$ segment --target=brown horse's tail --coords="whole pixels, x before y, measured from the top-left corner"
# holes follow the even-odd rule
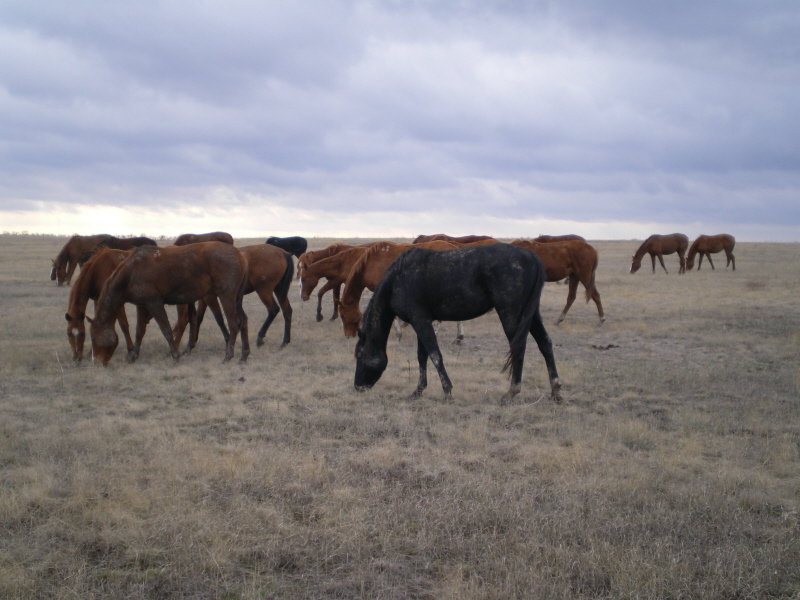
[[[598,264],[598,255],[596,251],[595,251],[592,258],[590,276],[588,284],[590,284],[586,286],[585,292],[586,302],[588,303],[592,298],[593,294],[596,290],[596,271]]]
[[[294,276],[294,265],[292,255],[288,251],[285,255],[286,263],[286,269],[284,275],[275,289],[275,294],[279,300],[279,301],[285,299],[288,295],[288,291],[292,280]]]

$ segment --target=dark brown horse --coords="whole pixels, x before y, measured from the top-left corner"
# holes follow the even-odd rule
[[[177,360],[179,356],[165,309],[165,304],[188,304],[191,327],[189,347],[193,347],[197,338],[197,321],[194,302],[217,296],[225,313],[230,334],[226,344],[225,361],[233,357],[236,338],[241,331],[242,341],[241,361],[245,361],[249,353],[249,340],[247,334],[247,317],[241,304],[247,278],[247,264],[244,255],[231,245],[218,242],[204,242],[181,247],[154,248],[145,246],[135,249],[109,277],[96,303],[95,318],[91,320],[90,332],[94,357],[105,365],[111,358],[119,341],[113,326],[114,320],[126,301],[137,305],[137,339],[141,339],[150,315],[156,320],[169,346],[172,357]]]
[[[90,299],[96,302],[100,294],[102,287],[118,265],[126,259],[130,253],[126,251],[100,248],[83,267],[70,291],[69,301],[65,318],[67,322],[67,337],[73,352],[73,359],[76,363],[82,360],[85,338],[85,311]],[[130,335],[128,320],[123,305],[118,312],[117,319],[124,335],[129,355],[133,352],[134,345]]]
[[[586,301],[593,300],[597,306],[598,314],[601,324],[605,319],[601,299],[595,283],[595,276],[598,263],[598,254],[595,248],[586,242],[579,240],[572,240],[557,242],[538,243],[530,240],[519,239],[511,242],[511,244],[525,248],[534,252],[541,260],[545,269],[545,280],[549,282],[560,281],[567,277],[569,286],[566,304],[557,320],[556,324],[561,324],[576,297],[578,282],[582,283],[586,291]]]
[[[420,235],[411,243],[417,244],[434,241],[446,241],[460,245],[473,243],[485,240],[493,240],[496,242],[491,236],[481,235],[468,235],[455,237],[445,234],[434,234],[430,235]]]
[[[242,294],[246,295],[255,291],[267,309],[268,314],[257,335],[257,346],[262,347],[267,330],[279,312],[283,312],[284,322],[284,332],[281,349],[290,342],[291,333],[292,308],[288,298],[288,291],[295,272],[291,254],[273,245],[262,244],[238,248],[247,260],[247,283]],[[178,320],[173,330],[173,336],[177,347],[189,321],[188,307],[181,306],[178,311]],[[198,328],[203,317],[206,306],[205,301],[199,301],[197,310]],[[227,341],[227,330],[218,316],[217,321]],[[214,310],[215,300],[207,305]]]
[[[56,281],[59,287],[65,283],[69,284],[74,273],[82,257],[88,253],[94,252],[99,244],[114,237],[108,234],[97,234],[99,235],[85,236],[75,235],[70,238],[53,261],[50,279]]]
[[[562,235],[541,235],[533,239],[532,241],[540,243],[544,243],[557,242],[577,240],[582,241],[587,241],[582,236],[575,234],[566,234]]]
[[[710,254],[724,251],[726,255],[726,268],[730,265],[735,271],[735,258],[733,254],[733,250],[735,245],[735,238],[729,234],[719,234],[711,236],[705,235],[701,235],[697,237],[689,249],[686,262],[686,270],[692,270],[694,266],[694,259],[696,254],[700,255],[698,262],[698,272],[700,269],[704,255],[706,257],[713,271],[714,267]]]
[[[339,316],[340,306],[340,290],[353,266],[369,245],[359,246],[350,246],[343,244],[335,244],[319,251],[307,252],[301,256],[298,262],[298,276],[301,286],[301,297],[303,301],[307,301],[321,278],[326,278],[328,282],[318,291],[318,299],[316,320],[320,322],[323,318],[321,309],[322,297],[327,290],[333,290],[334,302],[333,321]]]
[[[182,246],[197,243],[215,241],[233,245],[234,241],[232,235],[226,232],[209,232],[211,233],[197,234],[193,234],[189,233],[180,235],[174,242],[174,246]]]
[[[136,247],[143,246],[157,246],[156,240],[142,236],[137,237],[121,238],[111,236],[110,238],[100,243],[91,251],[83,255],[79,260],[81,267],[101,248],[107,248],[119,250],[129,250]]]
[[[654,234],[647,238],[640,246],[632,258],[630,273],[635,273],[641,266],[641,261],[645,254],[650,254],[652,265],[652,272],[655,273],[655,261],[657,257],[666,274],[668,272],[663,260],[663,255],[668,255],[673,253],[677,253],[679,258],[679,274],[685,273],[686,268],[685,255],[688,245],[688,237],[680,233],[672,233],[674,234],[664,235]]]
[[[399,244],[387,241],[378,242],[374,243],[365,250],[352,267],[346,279],[343,292],[340,301],[340,315],[346,337],[355,337],[361,319],[360,298],[365,288],[374,291],[389,266],[403,253],[416,247],[434,250],[450,250],[460,247],[456,244],[442,240],[435,240],[430,242],[422,242],[414,244]]]

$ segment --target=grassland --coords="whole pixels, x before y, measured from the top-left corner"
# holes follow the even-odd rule
[[[343,338],[340,322],[314,321],[314,302],[302,303],[293,284],[293,343],[279,352],[281,318],[246,364],[222,363],[222,338],[211,322],[204,324],[196,352],[174,364],[156,327],[148,331],[139,362],[128,365],[119,351],[108,368],[71,364],[63,317],[69,292],[48,280],[49,265],[66,238],[5,235],[0,236],[0,598],[215,598],[226,599],[389,598],[472,599],[549,598],[800,598],[800,247],[796,244],[739,243],[736,272],[707,269],[678,277],[675,257],[666,258],[672,274],[627,273],[636,242],[595,242],[601,256],[597,279],[608,319],[599,326],[594,305],[577,301],[562,326],[553,325],[565,301],[566,286],[548,283],[541,302],[564,386],[564,404],[552,404],[542,358],[530,343],[519,403],[499,406],[507,381],[500,371],[507,345],[493,313],[467,323],[465,343],[454,346],[455,324],[443,323],[438,332],[455,390],[452,402],[443,403],[435,374],[422,400],[405,400],[417,381],[413,331],[390,341],[390,367],[372,392],[353,391],[353,341]],[[246,298],[252,336],[266,313],[255,297]],[[314,239],[315,249],[334,240]]]

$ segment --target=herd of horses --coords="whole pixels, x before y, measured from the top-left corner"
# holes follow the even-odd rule
[[[148,322],[155,319],[175,360],[180,356],[180,342],[188,324],[190,333],[185,352],[193,350],[205,311],[210,308],[225,341],[225,362],[232,358],[237,337],[241,336],[241,361],[246,361],[249,354],[248,318],[243,308],[243,296],[255,292],[268,311],[256,342],[261,347],[268,328],[280,311],[285,319],[282,347],[290,342],[292,309],[287,295],[295,272],[292,256],[296,257],[302,299],[306,301],[322,279],[327,280],[317,294],[317,321],[322,321],[322,295],[333,291],[333,320],[340,317],[346,337],[357,337],[354,386],[359,390],[369,388],[378,380],[387,366],[386,346],[391,326],[397,319],[412,326],[417,336],[419,380],[411,397],[418,397],[427,385],[427,365],[429,358],[439,375],[445,397],[451,396],[452,384],[445,369],[434,330],[435,321],[466,321],[495,309],[510,347],[504,370],[510,370],[511,386],[502,399],[507,400],[519,393],[527,336],[531,333],[546,363],[553,400],[560,401],[560,385],[551,343],[540,314],[539,303],[544,282],[567,280],[567,301],[556,322],[561,323],[575,300],[579,282],[585,288],[586,300],[595,302],[601,323],[605,317],[595,278],[599,258],[596,249],[579,235],[546,236],[503,243],[490,236],[421,235],[409,244],[382,241],[359,245],[336,244],[309,252],[306,240],[300,236],[267,238],[266,243],[237,248],[228,232],[180,235],[172,246],[160,247],[150,238],[118,238],[108,235],[72,236],[53,261],[51,277],[58,285],[69,284],[78,265],[82,268],[70,291],[67,312],[67,336],[76,362],[82,360],[88,320],[93,359],[106,366],[120,343],[115,326],[118,322],[126,344],[128,361],[136,361]],[[732,235],[700,236],[690,247],[684,234],[651,235],[633,255],[631,273],[638,271],[644,254],[650,254],[654,273],[656,257],[665,270],[663,254],[678,253],[681,273],[693,268],[695,256],[699,253],[698,270],[705,255],[713,269],[710,253],[725,251],[729,263],[735,270]],[[124,308],[126,302],[136,305],[137,325],[132,338]],[[179,318],[171,328],[164,305],[177,305]],[[365,289],[374,292],[363,315],[360,310],[360,300]],[[89,300],[94,300],[94,318],[85,315]]]

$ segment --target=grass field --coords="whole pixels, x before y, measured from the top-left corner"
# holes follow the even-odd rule
[[[294,311],[293,342],[280,352],[281,318],[245,364],[222,363],[223,341],[211,319],[204,324],[196,351],[174,364],[159,330],[151,324],[138,363],[128,364],[119,350],[107,368],[72,364],[64,319],[69,289],[49,281],[50,262],[67,238],[2,234],[0,246],[0,598],[216,598],[223,599],[394,598],[465,599],[557,598],[727,599],[800,598],[800,244],[738,243],[736,272],[725,271],[723,256],[710,268],[679,276],[675,256],[665,257],[670,273],[627,273],[637,241],[595,242],[600,258],[597,281],[608,319],[600,326],[594,305],[583,303],[583,291],[562,325],[553,325],[566,298],[566,285],[546,284],[541,305],[564,387],[562,404],[551,403],[544,362],[530,342],[520,397],[508,407],[497,402],[509,383],[500,370],[508,347],[495,314],[465,323],[466,340],[454,346],[455,323],[442,323],[438,334],[454,389],[452,402],[443,403],[436,373],[421,400],[406,400],[417,380],[414,331],[390,340],[388,370],[371,392],[353,391],[354,342],[343,337],[340,322],[316,322],[314,301],[300,302],[296,282],[290,291]],[[253,295],[245,299],[252,339],[266,312]],[[335,240],[312,239],[309,246],[318,249]]]

